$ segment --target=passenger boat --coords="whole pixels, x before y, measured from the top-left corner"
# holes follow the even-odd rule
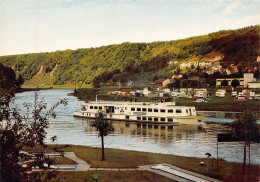
[[[99,111],[102,111],[104,114],[104,119],[123,121],[132,121],[141,122],[158,123],[173,124],[177,125],[184,124],[204,124],[204,116],[198,116],[194,106],[176,106],[172,98],[163,98],[154,103],[150,102],[126,102],[104,101],[97,101],[87,102],[82,105],[80,109],[74,111],[73,116],[77,117],[88,118],[96,118]]]

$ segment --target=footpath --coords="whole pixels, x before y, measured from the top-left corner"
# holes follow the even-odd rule
[[[76,156],[74,152],[65,152],[64,157],[68,158],[76,162],[78,164],[66,165],[52,165],[49,167],[58,171],[149,171],[169,178],[176,181],[183,182],[189,182],[193,181],[200,182],[221,182],[221,181],[210,177],[193,172],[174,166],[166,163],[162,164],[149,165],[139,166],[136,168],[91,168],[91,166],[85,161],[77,157]]]

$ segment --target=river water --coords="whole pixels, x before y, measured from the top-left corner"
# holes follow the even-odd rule
[[[212,157],[217,158],[217,133],[226,132],[229,128],[221,123],[217,124],[206,124],[202,126],[187,125],[168,127],[163,125],[153,124],[143,124],[120,122],[114,122],[115,131],[109,135],[105,137],[105,147],[110,148],[129,150],[150,152],[154,153],[171,154],[185,156],[206,158],[205,153],[210,153]],[[101,143],[96,131],[90,127],[87,120],[73,117],[73,111],[83,102],[72,96],[67,96],[67,94],[74,91],[71,89],[52,89],[48,90],[43,90],[39,91],[39,99],[47,102],[49,108],[53,105],[60,99],[68,98],[68,106],[59,106],[56,110],[57,118],[50,120],[50,126],[47,130],[47,143],[52,144],[51,137],[55,135],[57,136],[56,144],[68,144],[101,147]],[[225,160],[234,162],[243,163],[243,142],[218,142],[218,157]],[[21,93],[16,93],[13,105],[18,108],[23,112],[24,111],[23,104],[25,102],[34,102],[34,91],[28,91]],[[260,164],[259,148],[260,144],[251,144],[251,164]],[[213,119],[218,121],[223,122],[223,119],[217,119]],[[93,100],[96,98],[93,95]]]

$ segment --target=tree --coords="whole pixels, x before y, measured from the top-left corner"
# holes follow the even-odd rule
[[[240,85],[240,84],[239,80],[235,79],[233,81],[232,79],[231,86],[235,88]]]
[[[38,101],[38,93],[35,93],[35,99],[33,104],[29,103],[24,104],[26,112],[23,116],[17,108],[11,108],[9,105],[10,99],[7,97],[1,94],[0,101],[0,123],[2,124],[2,128],[0,128],[1,156],[1,177],[0,181],[9,182],[16,182],[23,181],[27,179],[26,171],[32,171],[32,168],[37,166],[40,167],[45,163],[51,164],[51,161],[47,158],[44,157],[44,150],[47,146],[44,141],[46,138],[46,130],[49,125],[49,120],[51,117],[55,117],[54,109],[59,105],[62,104],[66,105],[68,103],[64,100],[61,100],[54,105],[50,110],[46,110],[47,104],[43,101]],[[36,181],[40,181],[42,176],[44,172],[40,173],[40,172],[34,175]],[[55,177],[55,173],[49,171],[45,180]],[[53,148],[54,151],[60,152],[59,148]],[[31,153],[35,153],[34,157]]]
[[[114,131],[114,127],[113,127],[112,123],[107,120],[104,119],[104,115],[102,111],[100,111],[97,113],[97,117],[94,122],[91,123],[91,126],[96,128],[96,129],[98,132],[98,136],[101,137],[102,153],[102,161],[106,160],[105,159],[104,146],[104,136],[106,136],[112,132]]]
[[[221,87],[222,87],[225,86],[223,87],[228,86],[228,81],[226,80],[222,80],[221,83]]]
[[[167,87],[170,88],[180,88],[181,83],[180,79],[174,79],[174,81],[168,84]]]
[[[14,70],[13,70],[10,68],[6,67],[1,64],[0,65],[0,88],[7,89],[14,88],[16,85],[16,76]]]
[[[232,130],[231,130],[233,137],[243,141],[245,141],[244,152],[244,161],[243,170],[245,174],[246,168],[246,146],[249,146],[249,158],[250,156],[250,143],[253,141],[259,142],[260,136],[259,130],[257,125],[256,120],[253,115],[254,114],[249,113],[245,113],[244,115],[235,121],[231,123],[231,126]],[[250,162],[250,159],[249,160]]]

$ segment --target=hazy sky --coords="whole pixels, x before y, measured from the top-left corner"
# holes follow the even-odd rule
[[[252,25],[260,24],[260,0],[0,0],[0,55],[19,54],[37,52],[49,52],[59,50],[73,49],[95,47],[112,44],[119,44],[123,42],[146,42],[176,40],[198,35],[202,35],[221,30],[241,28]]]

